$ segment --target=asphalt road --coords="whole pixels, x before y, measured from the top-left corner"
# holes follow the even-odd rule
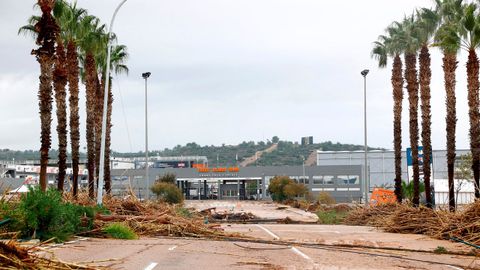
[[[383,233],[368,227],[316,225],[299,225],[279,224],[259,225],[251,224],[247,225],[234,224],[223,226],[228,231],[234,231],[262,239],[276,241],[287,240],[321,244],[317,246],[261,244],[256,243],[173,238],[154,238],[134,240],[88,239],[49,249],[58,259],[74,262],[88,262],[97,261],[96,264],[110,266],[115,269],[138,269],[142,270],[175,269],[338,269],[455,269],[480,268],[480,262],[473,257],[444,254],[440,255],[429,253],[394,251],[381,249],[349,248],[330,247],[325,245],[351,244],[381,248],[386,247],[418,249],[430,251],[441,245],[450,251],[465,251],[469,249],[456,243],[431,239],[420,235],[407,235]]]

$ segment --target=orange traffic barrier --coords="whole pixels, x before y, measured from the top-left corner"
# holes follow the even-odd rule
[[[383,189],[379,188],[374,188],[372,195],[370,199],[370,204],[372,205],[376,205],[388,203],[395,203],[396,201],[396,196],[392,190]]]

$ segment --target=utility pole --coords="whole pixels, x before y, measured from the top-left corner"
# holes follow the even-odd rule
[[[144,78],[145,82],[145,178],[146,184],[145,189],[146,187],[145,194],[145,200],[149,200],[149,167],[148,146],[148,114],[147,116],[148,110],[148,105],[147,84],[147,80],[151,74],[150,72],[145,72],[147,73],[142,73],[142,77]]]

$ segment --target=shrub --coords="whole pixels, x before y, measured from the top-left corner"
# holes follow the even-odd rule
[[[308,193],[308,189],[302,184],[297,183],[293,180],[286,176],[277,176],[271,179],[268,190],[272,195],[272,199],[275,201],[283,201],[297,197],[306,195]]]
[[[159,182],[157,181],[151,188],[152,192],[157,195],[157,198],[165,202],[173,204],[183,202],[184,199],[181,191],[178,187],[173,184],[163,182]]]
[[[335,204],[336,202],[334,198],[332,197],[330,193],[323,191],[321,192],[320,192],[317,199],[320,204],[327,204],[325,205]]]
[[[37,238],[41,240],[46,240],[54,237],[57,242],[65,241],[68,237],[77,232],[90,229],[93,224],[94,211],[93,208],[81,206],[63,202],[61,195],[58,191],[51,189],[43,192],[38,188],[30,188],[29,192],[23,195],[17,208],[11,213],[11,217],[14,221],[11,225],[15,229],[21,231],[21,237],[30,237],[35,233]]]
[[[412,201],[413,200],[414,192],[414,183],[415,182],[411,181],[408,183],[407,183],[404,181],[402,181],[402,193],[404,198],[410,200],[408,201]],[[420,194],[424,192],[425,192],[425,185],[423,182],[419,182],[419,192]]]
[[[156,182],[166,183],[175,184],[176,184],[176,175],[173,173],[167,173],[157,179]]]
[[[113,223],[102,229],[102,231],[108,235],[109,236],[116,239],[137,239],[138,237],[134,231],[129,227],[121,223]]]

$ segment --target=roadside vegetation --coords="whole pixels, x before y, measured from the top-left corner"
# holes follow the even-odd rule
[[[179,204],[184,201],[184,197],[180,189],[175,185],[176,181],[176,175],[171,173],[167,173],[156,180],[154,184],[150,188],[152,192],[156,195],[158,200],[171,204]]]
[[[303,184],[297,183],[292,179],[287,176],[277,176],[272,178],[268,187],[268,192],[270,193],[273,200],[279,202],[284,202],[290,200],[294,200],[295,198],[302,197],[308,194],[308,188]]]
[[[25,239],[36,238],[42,241],[52,239],[57,242],[63,242],[73,235],[78,233],[87,231],[92,229],[94,216],[97,210],[93,207],[89,206],[83,206],[63,201],[61,194],[52,188],[43,193],[38,186],[34,188],[30,187],[30,191],[22,195],[19,200],[7,201],[3,198],[0,204],[0,220],[7,221],[0,230],[6,232],[14,232],[18,234],[18,237]]]
[[[108,225],[102,229],[104,233],[112,238],[119,239],[126,239],[128,240],[137,239],[138,237],[132,229],[126,225],[125,225],[121,223],[114,223]]]

